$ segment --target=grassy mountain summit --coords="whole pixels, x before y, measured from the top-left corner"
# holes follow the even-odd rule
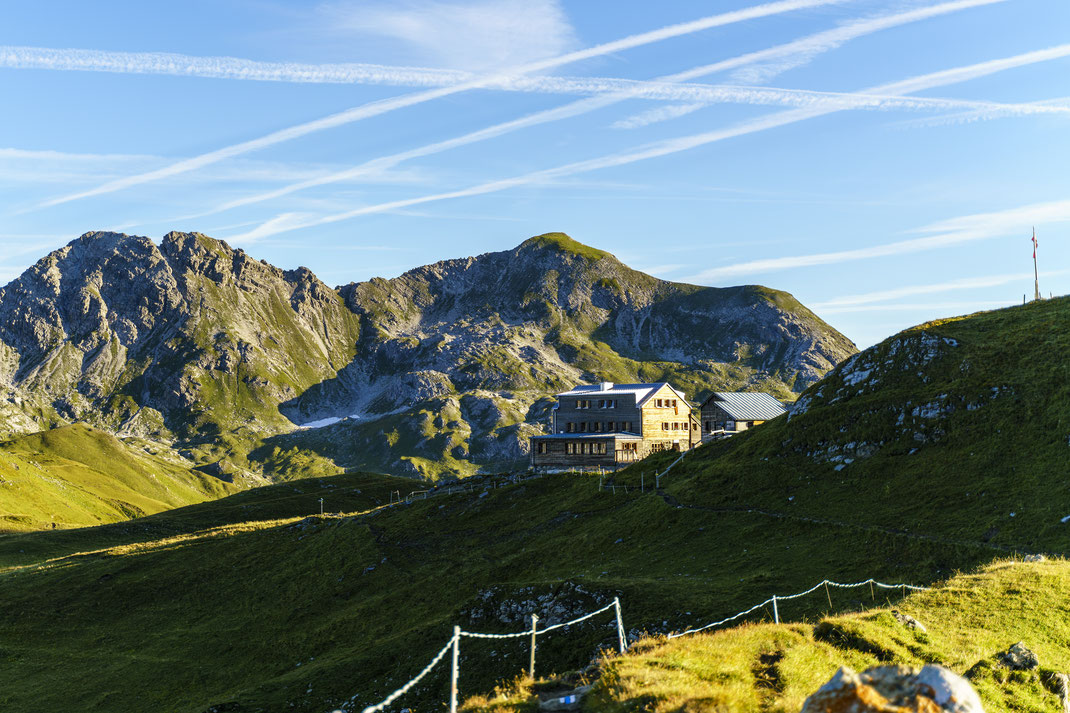
[[[90,232],[44,258],[0,291],[0,394],[9,435],[80,420],[118,434],[147,437],[178,446],[194,462],[250,484],[307,472],[329,473],[352,467],[431,477],[498,468],[524,459],[528,436],[540,430],[552,393],[585,381],[672,381],[695,397],[713,390],[758,387],[788,400],[855,349],[850,342],[786,294],[761,287],[707,288],[663,281],[626,267],[611,255],[556,233],[531,238],[512,250],[426,265],[398,277],[329,288],[305,268],[283,271],[203,234],[172,232],[157,246],[149,238]],[[318,427],[295,433],[295,424]]]

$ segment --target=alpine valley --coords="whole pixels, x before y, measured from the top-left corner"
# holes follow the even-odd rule
[[[696,399],[712,391],[763,390],[788,402],[856,350],[853,344],[786,293],[759,286],[713,288],[663,281],[625,266],[613,256],[555,232],[528,239],[512,250],[435,263],[396,276],[330,288],[307,269],[281,270],[203,234],[169,232],[159,245],[144,237],[92,231],[45,257],[0,291],[0,425],[11,459],[25,451],[60,460],[21,465],[79,491],[87,504],[60,516],[42,503],[63,500],[62,493],[34,490],[38,505],[10,498],[3,518],[9,528],[93,524],[197,501],[267,482],[364,470],[435,479],[502,471],[526,462],[529,437],[543,431],[555,393],[589,381],[670,381]],[[103,447],[154,474],[164,468],[182,486],[166,497],[149,494],[131,479],[125,493],[103,492],[86,482],[86,465],[64,469],[54,464]],[[26,434],[54,430],[56,435],[24,445]]]

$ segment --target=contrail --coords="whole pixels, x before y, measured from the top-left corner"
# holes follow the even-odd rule
[[[779,0],[779,1],[672,25],[655,30],[637,34],[559,56],[527,63],[490,75],[481,76],[455,84],[373,102],[309,122],[277,131],[262,137],[230,146],[187,159],[156,170],[108,182],[95,188],[63,196],[38,204],[35,208],[45,208],[84,198],[105,194],[194,170],[219,161],[313,133],[470,90],[487,87],[516,75],[528,74],[697,32],[716,27],[802,9],[842,3],[849,0]]]
[[[604,94],[535,113],[457,137],[371,160],[352,168],[227,202],[206,211],[181,217],[185,219],[197,218],[238,207],[281,197],[297,191],[350,179],[395,166],[404,161],[426,156],[497,137],[524,128],[581,115],[629,99],[648,96],[658,90],[660,98],[667,98],[665,87],[673,92],[671,99],[707,102],[733,101],[801,106],[832,98],[841,99],[847,95],[828,92],[813,92],[727,85],[721,86],[682,84],[688,80],[754,63],[795,56],[801,54],[811,57],[819,52],[834,49],[851,39],[889,28],[969,8],[997,3],[1005,0],[955,0],[949,2],[897,14],[858,21],[780,45],[661,77],[651,81],[617,83],[614,91],[606,84]],[[951,107],[950,100],[891,97],[873,97],[873,103],[866,108],[918,108],[943,109]],[[958,104],[961,109],[1030,113],[1060,112],[1054,108],[1026,108],[990,103]]]
[[[916,232],[936,233],[935,235],[857,249],[747,262],[704,271],[688,279],[699,281],[807,267],[904,254],[933,249],[1005,235],[1021,230],[1022,225],[1034,223],[1056,223],[1070,221],[1070,199],[1027,205],[995,212],[963,216],[930,225]]]
[[[727,128],[659,142],[629,152],[614,154],[481,184],[464,189],[368,206],[291,225],[286,230],[333,223],[364,215],[438,201],[486,194],[601,169],[624,165],[681,152],[716,142],[842,111],[853,107],[841,104],[833,107],[822,106],[796,109],[764,116]],[[898,95],[956,83],[1025,65],[1070,56],[1070,44],[923,75],[862,90],[861,95]],[[270,234],[258,230],[249,232],[258,238]],[[728,267],[701,274],[718,274]],[[246,238],[240,234],[230,239],[237,241]],[[869,100],[862,99],[859,103],[863,105]]]

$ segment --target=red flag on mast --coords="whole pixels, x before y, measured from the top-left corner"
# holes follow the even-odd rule
[[[1035,234],[1035,226],[1033,229],[1033,235],[1032,239],[1033,247],[1033,255],[1034,261],[1036,258],[1036,252],[1038,243]]]

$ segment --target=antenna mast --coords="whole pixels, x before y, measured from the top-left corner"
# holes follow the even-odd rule
[[[1037,263],[1037,245],[1038,245],[1035,233],[1035,225],[1033,228],[1033,238],[1032,236],[1035,280],[1035,301],[1039,301],[1041,297],[1039,290],[1039,285]]]

